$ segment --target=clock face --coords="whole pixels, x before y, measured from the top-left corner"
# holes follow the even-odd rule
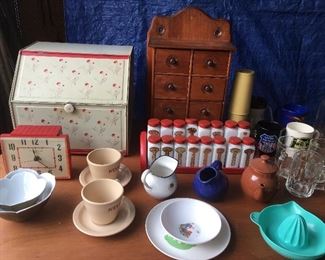
[[[15,137],[9,136],[5,137],[1,136],[1,147],[7,170],[10,171],[20,168],[32,168],[40,173],[44,172],[48,172],[52,174],[57,178],[71,178],[70,165],[70,160],[68,152],[68,144],[66,136],[58,137]]]

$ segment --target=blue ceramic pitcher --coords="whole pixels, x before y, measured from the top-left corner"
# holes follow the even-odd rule
[[[198,171],[195,175],[193,183],[193,187],[196,193],[203,198],[208,200],[215,201],[221,199],[227,191],[229,186],[227,177],[222,173],[222,164],[220,161],[216,160],[209,166],[203,168]]]

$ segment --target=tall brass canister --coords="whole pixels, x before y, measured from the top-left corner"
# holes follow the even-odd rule
[[[229,119],[236,121],[247,120],[249,119],[249,115],[253,86],[254,74],[256,73],[252,70],[247,69],[237,70],[235,77],[231,98],[229,109]]]

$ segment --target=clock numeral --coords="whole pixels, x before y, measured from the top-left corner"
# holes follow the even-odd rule
[[[62,161],[62,155],[60,154],[58,154],[58,161]]]
[[[22,145],[27,145],[27,141],[24,139],[22,139],[21,142]]]
[[[60,151],[61,151],[61,144],[57,144],[57,150]]]
[[[11,160],[14,161],[16,161],[16,157],[13,153],[11,156]]]
[[[10,150],[15,150],[15,144],[13,143],[12,143],[8,144],[9,151]]]
[[[13,165],[13,170],[17,170],[19,168],[15,165]]]
[[[37,139],[33,140],[32,141],[32,145],[39,145],[39,140]]]
[[[45,141],[46,145],[49,145],[49,143],[47,139]]]
[[[63,171],[63,168],[61,164],[58,169],[61,171]]]

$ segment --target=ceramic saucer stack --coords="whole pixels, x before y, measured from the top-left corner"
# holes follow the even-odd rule
[[[104,237],[113,235],[118,233],[122,231],[128,227],[132,222],[135,216],[135,207],[131,200],[124,196],[122,202],[121,208],[116,219],[115,218],[114,222],[106,225],[98,225],[92,222],[86,211],[83,201],[80,202],[76,207],[73,213],[73,222],[77,229],[81,232],[87,235],[97,237]],[[118,176],[118,180],[122,186],[126,186],[130,181],[132,177],[132,173],[126,165],[120,163],[120,168]],[[93,179],[87,166],[79,175],[79,180],[82,186],[84,186],[88,183],[93,180]]]
[[[189,260],[206,259],[210,259],[215,257],[222,253],[225,250],[229,243],[231,235],[230,227],[225,217],[216,209],[221,219],[221,229],[219,233],[215,238],[210,241],[206,243],[188,247],[178,246],[174,243],[170,243],[170,241],[165,238],[166,232],[163,227],[160,220],[161,214],[163,209],[169,204],[177,200],[187,200],[187,198],[176,198],[164,201],[152,208],[148,215],[146,219],[145,226],[146,233],[148,238],[155,248],[161,252],[169,257],[176,259]]]

